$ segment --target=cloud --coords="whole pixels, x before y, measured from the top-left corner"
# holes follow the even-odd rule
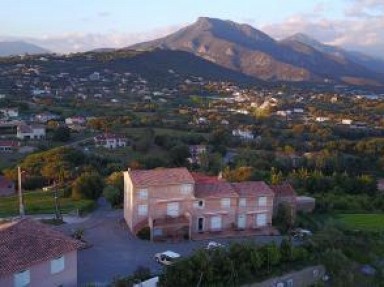
[[[98,15],[100,17],[108,17],[112,15],[108,12],[104,11],[103,12],[99,12]]]
[[[375,17],[380,16],[384,16],[384,1],[380,0],[349,0],[350,4],[346,7],[345,11],[345,16],[349,17],[364,18]]]
[[[121,48],[129,46],[136,43],[147,41],[162,37],[174,32],[182,27],[181,25],[174,25],[156,29],[142,33],[111,33],[105,34],[91,33],[87,34],[79,33],[70,33],[57,36],[46,35],[36,38],[0,37],[0,40],[4,41],[9,40],[15,41],[16,40],[21,40],[41,46],[51,51],[59,53],[80,52],[101,48]]]
[[[308,35],[323,43],[339,46],[350,50],[354,50],[376,56],[382,57],[382,48],[384,45],[384,0],[346,0],[348,4],[345,9],[345,18],[327,18],[322,15],[316,18],[312,17],[308,14],[298,14],[290,17],[279,23],[270,24],[260,27],[263,31],[278,39],[284,38],[300,32]]]

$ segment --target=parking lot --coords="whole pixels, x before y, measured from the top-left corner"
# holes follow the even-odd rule
[[[68,233],[79,228],[85,228],[84,238],[93,246],[78,252],[78,276],[79,286],[83,286],[87,283],[95,283],[99,286],[103,286],[117,276],[126,276],[130,275],[140,266],[148,267],[156,274],[161,272],[161,267],[153,258],[155,253],[170,250],[174,251],[184,256],[190,255],[194,250],[205,247],[209,241],[187,241],[176,243],[155,243],[138,239],[130,233],[123,219],[123,214],[121,210],[112,210],[108,207],[104,206],[95,211],[88,219],[80,223],[63,224],[60,228]],[[266,243],[275,240],[279,241],[280,237],[266,237],[261,237],[247,238],[262,243]],[[234,240],[246,240],[245,239],[237,239],[222,239],[214,241],[226,244]]]

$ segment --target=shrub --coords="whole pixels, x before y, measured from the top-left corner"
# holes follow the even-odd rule
[[[147,227],[145,227],[141,229],[137,232],[137,237],[143,240],[150,240],[150,229],[147,225]]]
[[[103,191],[103,195],[110,203],[113,207],[115,207],[120,206],[123,202],[123,192],[121,191],[117,188],[113,186],[109,185],[105,187]]]

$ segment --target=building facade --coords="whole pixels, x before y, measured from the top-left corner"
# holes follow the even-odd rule
[[[83,243],[66,236],[54,230],[43,224],[30,219],[23,219],[18,221],[10,222],[0,225],[0,286],[5,287],[39,287],[62,286],[73,287],[78,286],[77,281],[77,249],[84,247]]]
[[[30,125],[32,126],[24,125],[19,125],[17,128],[17,138],[23,140],[35,139],[36,140],[44,139],[46,136],[46,129],[44,126],[36,125]]]
[[[95,137],[94,138],[95,145],[98,147],[102,147],[110,149],[115,149],[121,147],[125,147],[127,144],[127,140],[125,137],[117,135],[111,134],[102,134],[104,135],[99,135]]]
[[[170,168],[166,169],[124,171],[124,217],[129,227],[135,234],[145,227],[149,227],[151,239],[156,240],[172,237],[180,238],[180,237],[193,239],[235,235],[239,232],[245,231],[249,233],[266,234],[273,232],[272,221],[274,198],[274,193],[266,183],[260,181],[256,182],[230,183],[220,178],[190,172],[185,168]]]

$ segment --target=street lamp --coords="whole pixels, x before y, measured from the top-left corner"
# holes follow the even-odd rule
[[[22,171],[20,166],[18,166],[18,188],[19,206],[19,213],[21,218],[23,218],[25,215],[25,209],[23,201],[22,190],[21,181],[22,183],[21,177]]]

